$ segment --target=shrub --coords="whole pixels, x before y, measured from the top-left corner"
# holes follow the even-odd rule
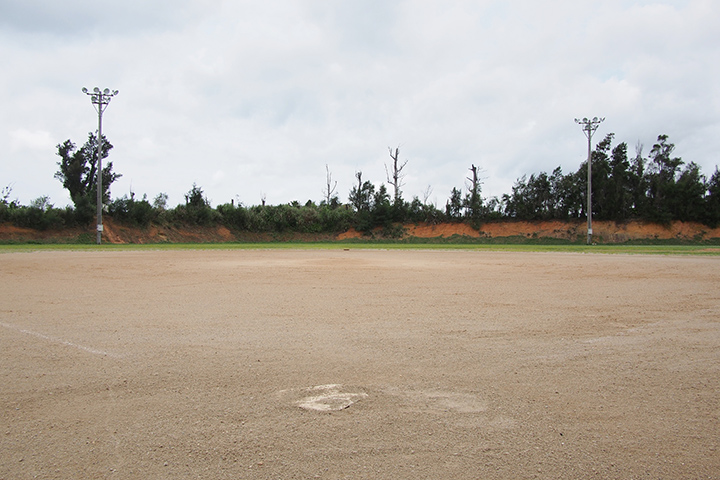
[[[222,223],[228,227],[243,230],[248,229],[249,221],[249,215],[246,209],[241,205],[236,207],[232,204],[224,204],[217,207],[217,212],[220,214]]]
[[[65,224],[61,211],[51,208],[44,210],[40,208],[32,206],[20,206],[9,209],[9,220],[15,225],[21,227],[30,228],[38,230],[45,230],[53,228],[62,228]]]
[[[157,212],[147,200],[145,195],[141,201],[136,201],[132,192],[130,197],[124,196],[116,200],[108,205],[108,212],[114,219],[127,225],[145,227],[155,220],[158,216]]]

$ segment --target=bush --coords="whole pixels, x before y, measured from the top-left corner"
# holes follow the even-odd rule
[[[9,208],[8,211],[9,220],[15,225],[19,227],[30,228],[38,230],[42,230],[62,228],[65,224],[64,216],[62,211],[51,208],[44,210],[40,208],[31,206],[18,206],[20,207]]]
[[[141,201],[134,200],[134,194],[131,193],[130,197],[125,196],[116,200],[108,205],[108,213],[116,220],[122,223],[132,226],[146,227],[158,217],[158,213],[147,200],[145,195]]]
[[[6,203],[0,202],[0,223],[11,221],[10,220],[9,206]]]
[[[224,204],[217,207],[217,212],[220,214],[222,223],[227,227],[242,230],[248,229],[249,219],[249,215],[246,209],[241,206],[235,206],[232,204]]]
[[[319,217],[320,227],[322,232],[333,233],[343,232],[348,230],[352,226],[355,214],[351,209],[344,206],[333,208],[330,206],[321,206],[319,210]]]
[[[210,226],[215,225],[222,220],[222,216],[220,212],[212,209],[209,202],[205,197],[201,188],[194,184],[192,188],[189,192],[185,194],[186,205],[178,205],[175,209],[165,212],[163,216],[170,222],[189,225],[206,226]]]
[[[201,226],[209,226],[214,225],[221,221],[222,217],[220,213],[207,206],[185,205],[178,205],[175,209],[171,210],[166,213],[166,218],[170,221],[176,223]]]

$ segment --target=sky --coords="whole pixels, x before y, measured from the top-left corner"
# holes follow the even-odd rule
[[[54,174],[58,169],[57,145],[69,139],[80,147],[97,127],[97,113],[81,87],[119,90],[103,115],[103,132],[114,146],[108,158],[122,177],[112,185],[111,197],[168,194],[170,207],[180,204],[193,185],[200,186],[213,206],[234,201],[248,206],[324,200],[328,170],[340,201],[346,202],[357,172],[377,186],[387,182],[386,168],[392,161],[387,148],[399,148],[401,162],[405,162],[402,195],[408,201],[416,196],[443,209],[453,187],[466,189],[471,165],[480,167],[484,198],[508,194],[519,177],[562,167],[564,174],[576,171],[587,156],[587,139],[574,118],[604,117],[592,144],[615,132],[615,143],[627,142],[630,157],[641,144],[646,157],[660,133],[668,135],[678,157],[697,163],[708,178],[720,163],[720,2],[713,0],[659,1],[514,0],[496,1],[413,0],[234,0],[0,0],[0,186],[12,188],[10,199],[26,204],[46,194],[57,208],[72,203]]]

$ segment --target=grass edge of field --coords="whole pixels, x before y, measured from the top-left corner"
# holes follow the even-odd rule
[[[626,245],[622,244],[592,245],[563,244],[555,245],[522,244],[426,243],[369,242],[364,243],[352,242],[259,242],[255,243],[235,242],[226,243],[168,243],[146,244],[40,244],[34,243],[24,244],[0,244],[0,253],[44,251],[74,251],[97,252],[122,251],[161,251],[184,250],[405,250],[527,252],[541,253],[545,252],[568,253],[601,254],[685,255],[720,256],[720,247],[702,244],[692,245]]]

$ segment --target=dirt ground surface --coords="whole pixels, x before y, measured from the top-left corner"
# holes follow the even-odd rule
[[[0,479],[135,479],[139,478],[276,479],[526,479],[719,479],[720,471],[720,257],[334,249],[330,250],[125,251],[46,251],[0,254]]]

